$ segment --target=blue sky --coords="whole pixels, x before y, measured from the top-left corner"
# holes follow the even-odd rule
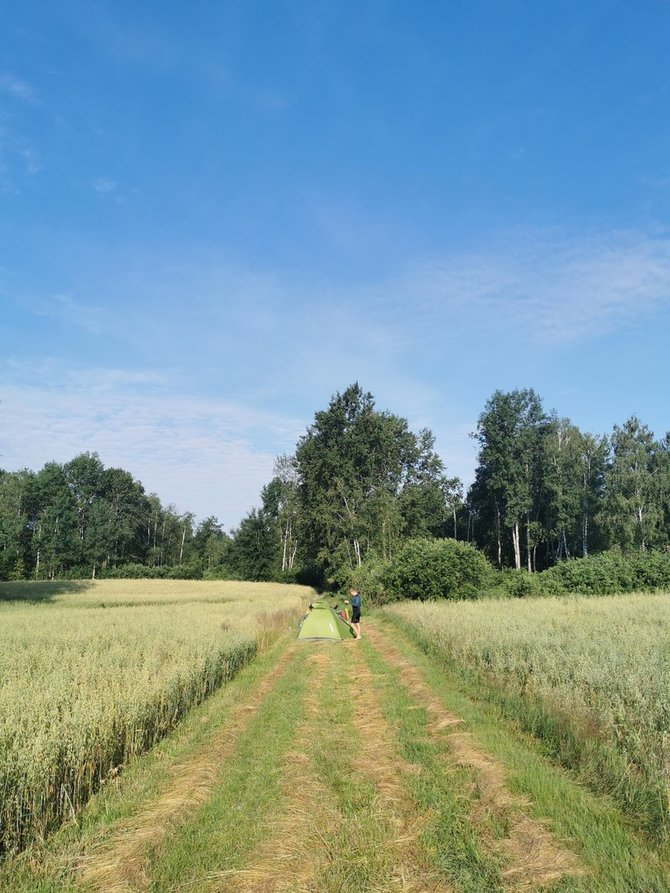
[[[377,405],[432,429],[449,471],[469,483],[476,462],[471,431],[493,390],[533,386],[550,408],[592,433],[607,433],[634,413],[660,437],[669,429],[667,388],[670,361],[670,2],[601,0],[459,0],[413,3],[396,0],[241,0],[225,2],[10,2],[3,3],[0,54],[0,467],[13,470],[96,450],[105,464],[124,467],[178,510],[216,516],[230,529],[257,500],[277,454],[290,452],[317,410],[356,379],[376,396]]]

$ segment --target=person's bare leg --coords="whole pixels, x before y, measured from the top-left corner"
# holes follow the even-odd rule
[[[360,639],[361,637],[360,624],[359,622],[355,623],[350,624],[356,633],[356,638]]]

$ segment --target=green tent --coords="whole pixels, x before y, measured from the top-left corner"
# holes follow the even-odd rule
[[[315,602],[312,608],[301,622],[297,638],[303,640],[327,640],[337,642],[355,637],[355,633],[351,626],[347,623],[325,602]]]

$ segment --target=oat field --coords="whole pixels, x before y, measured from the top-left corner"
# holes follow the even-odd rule
[[[613,795],[636,824],[662,841],[670,836],[670,594],[636,594],[593,599],[575,597],[447,604],[407,603],[393,607],[390,613],[399,621],[409,625],[424,647],[465,675],[469,674],[494,694],[509,718],[517,719],[546,742],[565,765],[578,769],[583,779],[595,788]]]
[[[34,842],[24,853],[7,858],[0,872],[1,893],[287,893],[634,893],[670,893],[669,853],[632,832],[626,817],[557,767],[532,741],[501,720],[499,713],[469,696],[439,663],[385,618],[365,618],[362,640],[330,645],[296,641],[294,632],[281,637],[185,717],[176,729],[95,794],[77,822],[68,822],[44,843]]]
[[[65,818],[73,817],[94,791],[173,728],[188,710],[236,673],[268,636],[276,635],[298,616],[311,591],[295,586],[217,582],[149,581],[103,581],[43,584],[0,584],[0,852],[15,850],[54,829]]]
[[[294,621],[312,591],[295,588],[152,581],[148,584],[105,584],[76,591],[24,587],[2,605],[3,667],[14,667],[3,712],[15,722],[3,725],[4,741],[17,756],[13,764],[5,754],[3,784],[24,793],[20,815],[26,822],[60,785],[68,791],[63,814],[42,815],[42,825],[26,826],[20,852],[16,835],[0,863],[0,893],[539,893],[670,893],[670,848],[666,840],[643,829],[641,816],[586,782],[579,766],[566,769],[557,741],[527,734],[499,693],[513,694],[547,721],[550,690],[567,729],[588,727],[577,696],[588,674],[590,690],[604,696],[608,674],[579,670],[578,654],[596,656],[610,641],[610,658],[631,683],[633,667],[652,651],[663,629],[663,601],[575,604],[505,603],[400,606],[363,618],[363,638],[336,644],[297,641]],[[22,712],[22,677],[51,691]],[[619,704],[631,725],[635,707],[622,681]],[[487,672],[475,673],[478,640]],[[121,741],[125,749],[104,763],[99,760]],[[591,740],[605,740],[604,730],[590,725]],[[83,798],[96,789],[85,804],[69,803],[76,791]],[[40,760],[49,772],[32,771],[32,760]],[[526,629],[516,648],[527,668],[509,643]],[[649,690],[637,709],[654,704]],[[534,641],[544,626],[543,648]]]

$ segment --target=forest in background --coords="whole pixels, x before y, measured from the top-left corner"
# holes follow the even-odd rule
[[[216,516],[197,522],[193,514],[165,506],[126,470],[105,467],[96,454],[85,453],[64,464],[49,462],[39,471],[0,472],[0,579],[56,579],[64,577],[151,576],[301,581],[319,585],[344,586],[361,568],[391,561],[410,541],[451,539],[474,546],[486,556],[493,568],[540,572],[572,559],[608,553],[623,556],[667,552],[670,545],[670,433],[660,440],[635,416],[605,435],[582,432],[568,419],[547,411],[534,390],[496,391],[486,403],[473,434],[479,448],[475,479],[467,494],[434,449],[435,438],[428,428],[413,433],[404,417],[376,409],[374,398],[356,383],[334,396],[326,409],[318,411],[292,454],[277,457],[273,478],[260,493],[260,506],[251,510],[236,529],[226,532]]]

